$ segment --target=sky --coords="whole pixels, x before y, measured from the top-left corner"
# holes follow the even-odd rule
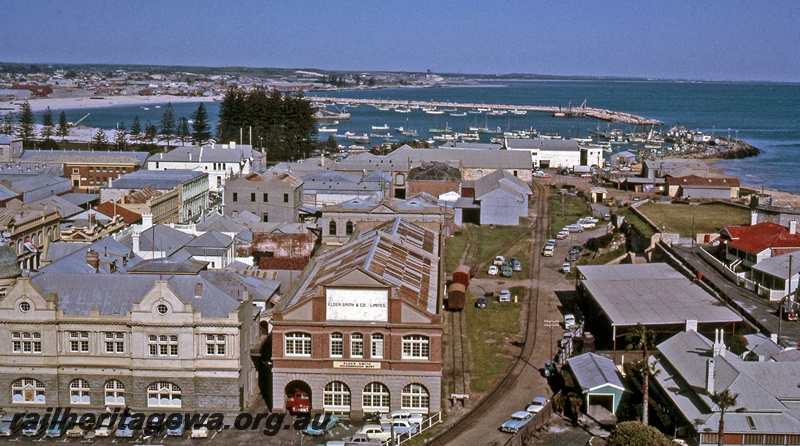
[[[269,67],[356,71],[431,71],[445,73],[500,74],[519,73],[574,76],[610,76],[679,79],[800,82],[800,0],[604,1],[594,0],[514,1],[493,0],[351,1],[341,0],[233,1],[1,0],[0,61],[28,63],[90,63]]]

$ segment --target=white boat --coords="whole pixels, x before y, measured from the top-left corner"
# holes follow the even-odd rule
[[[339,130],[337,128],[327,127],[328,126],[323,126],[318,129],[318,131],[321,133],[335,133]]]
[[[374,130],[389,130],[389,128],[388,124],[383,124],[385,125],[375,125],[371,126],[371,129]]]
[[[382,111],[388,111],[391,109],[387,106],[377,106],[376,109]]]
[[[431,109],[425,110],[425,113],[435,115],[439,115],[444,114],[444,112],[443,110],[439,110],[435,108]]]
[[[158,105],[154,107],[157,109],[160,109],[161,107],[162,106]]]
[[[462,112],[458,113],[450,113],[450,116],[457,117],[462,117],[467,116],[467,113],[465,112]]]
[[[523,115],[527,114],[527,112],[526,110],[522,110],[514,109],[510,111],[512,112],[510,113],[517,115]]]
[[[411,111],[411,109],[407,107],[401,106],[396,108],[395,107],[394,111],[400,113],[410,113]]]

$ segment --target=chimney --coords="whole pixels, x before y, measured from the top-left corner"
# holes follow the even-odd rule
[[[706,392],[709,396],[715,392],[714,380],[715,372],[715,362],[713,358],[707,361],[706,388]]]
[[[90,212],[86,215],[88,216],[88,220],[90,227],[91,228],[95,226],[96,222],[96,213],[92,212]]]
[[[230,143],[230,147],[231,149],[235,149],[236,147],[236,142],[232,141]]]
[[[98,272],[99,266],[99,253],[91,249],[88,249],[86,255],[86,262],[90,267],[94,268],[95,272]]]
[[[153,214],[151,213],[144,213],[146,214],[142,214],[142,231],[146,230],[153,226]]]
[[[195,286],[194,297],[197,298],[201,298],[203,289],[203,286],[201,282],[197,282]]]
[[[795,220],[790,220],[789,223],[789,232],[792,236],[793,235],[797,233],[797,221]]]
[[[137,253],[140,252],[140,243],[139,245],[140,239],[140,233],[134,231],[132,235],[132,249],[133,253]]]
[[[724,342],[724,331],[721,329],[715,329],[715,338],[713,346],[713,356],[720,356],[724,357],[726,348]]]
[[[113,187],[113,180],[110,176],[108,179],[108,187],[111,188]]]
[[[778,342],[778,337],[777,333],[774,333],[770,335],[770,339],[773,343],[777,344]]]
[[[752,226],[757,224],[758,222],[758,211],[754,209],[752,210],[751,211],[751,216],[750,225]]]

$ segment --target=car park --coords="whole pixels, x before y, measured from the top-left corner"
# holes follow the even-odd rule
[[[317,421],[319,419],[316,417],[309,423],[303,431],[304,434],[317,436],[325,434],[329,430],[334,428],[339,422],[338,417],[331,415],[326,415],[321,419],[324,423],[321,427]]]
[[[549,401],[549,398],[538,396],[533,398],[532,402],[526,409],[527,412],[532,413],[537,413],[543,409]]]
[[[0,436],[6,437],[12,435],[21,429],[22,425],[22,418],[17,415],[8,413],[0,417]]]
[[[511,415],[511,416],[507,421],[503,423],[500,429],[501,431],[511,433],[516,433],[525,425],[532,420],[533,414],[526,411],[517,411]]]
[[[488,302],[487,301],[486,297],[482,296],[478,297],[475,303],[476,308],[482,309],[486,308]]]
[[[504,289],[500,291],[500,292],[498,300],[501,302],[510,302],[511,298],[510,292],[508,289]]]
[[[563,262],[561,268],[561,272],[564,272],[562,273],[567,274],[571,272],[571,266],[570,262]]]
[[[491,265],[488,270],[487,273],[490,275],[498,275],[499,271],[499,270],[498,266],[494,265]]]

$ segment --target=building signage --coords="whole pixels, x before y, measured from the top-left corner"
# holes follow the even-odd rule
[[[326,314],[328,320],[355,321],[388,321],[388,294],[387,290],[364,290],[342,289],[332,289],[328,288],[326,295]]]
[[[333,361],[333,368],[360,369],[381,369],[381,362],[369,362],[347,361]]]

